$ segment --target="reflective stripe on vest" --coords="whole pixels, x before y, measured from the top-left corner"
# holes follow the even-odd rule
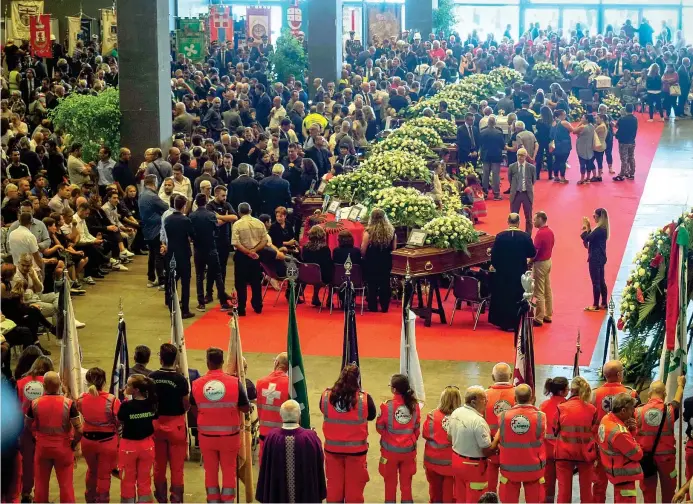
[[[416,446],[415,444],[409,447],[397,447],[390,444],[386,442],[381,439],[380,443],[381,447],[389,451],[396,453],[408,453],[412,452],[416,450]]]
[[[85,424],[90,426],[99,427],[108,427],[113,426],[115,429],[116,420],[113,414],[113,405],[116,397],[111,394],[108,394],[105,405],[105,417],[111,420],[104,422],[98,422],[90,420],[84,415],[82,406],[84,395],[78,399],[78,408],[82,413],[82,417]]]
[[[605,471],[613,476],[634,476],[642,473],[642,469],[639,463],[637,466],[630,468],[613,468],[605,467]]]
[[[351,420],[332,418],[328,417],[327,413],[328,409],[329,401],[329,394],[323,394],[322,400],[323,402],[323,410],[324,422],[329,423],[348,425],[361,425],[364,421],[363,409],[364,405],[363,398],[363,394],[359,392],[358,396],[356,408],[358,416],[357,420]]]
[[[59,427],[54,427],[42,426],[39,420],[38,410],[39,400],[37,399],[33,401],[31,406],[36,427],[37,432],[46,435],[53,435],[66,434],[70,429],[70,422],[69,413],[71,401],[63,396],[63,406],[61,415],[62,417],[62,425]],[[44,397],[51,397],[49,396],[41,396]]]
[[[355,407],[347,411],[337,410],[330,402],[331,389],[326,389],[321,396],[321,409],[323,413],[323,433],[325,437],[324,444],[327,450],[338,453],[355,453],[368,451],[367,401],[365,392],[357,392]]]
[[[520,465],[500,464],[500,469],[509,472],[529,472],[542,470],[546,466],[542,463],[537,464],[529,465]]]
[[[450,459],[446,459],[434,458],[427,455],[424,455],[424,461],[435,465],[444,466],[451,466],[452,464],[452,460]]]
[[[427,445],[435,449],[447,449],[452,447],[452,443],[446,443],[442,444],[435,441],[433,438],[435,436],[434,423],[434,415],[432,411],[428,416],[429,418],[429,426],[428,433],[430,437],[425,440],[426,444]],[[442,465],[448,465],[447,463]]]
[[[235,433],[240,431],[240,426],[211,426],[205,425],[207,426],[198,426],[198,430],[200,433],[213,432],[219,433],[220,432]]]
[[[535,434],[537,439],[534,441],[524,443],[522,442],[510,442],[504,441],[506,425],[506,421],[502,421],[500,425],[500,446],[507,448],[536,448],[542,446],[542,441],[539,439],[541,435],[543,421],[542,420],[543,412],[538,411]]]
[[[200,409],[208,409],[219,408],[236,407],[238,403],[234,402],[217,402],[213,403],[209,402],[211,403],[202,403],[198,405],[199,410]]]

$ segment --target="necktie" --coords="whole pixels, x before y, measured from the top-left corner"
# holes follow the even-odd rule
[[[525,165],[523,164],[520,165],[521,186],[521,191],[526,191],[525,172],[524,174],[525,169]]]
[[[468,129],[469,135],[471,142],[471,146],[473,150],[475,146],[475,140],[474,138],[472,126],[468,125]]]

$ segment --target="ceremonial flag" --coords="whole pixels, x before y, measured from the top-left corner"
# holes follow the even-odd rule
[[[30,35],[30,23],[31,17],[43,14],[44,8],[44,0],[14,0],[10,2],[10,17],[11,23],[8,31],[9,38],[13,39],[16,45],[20,46],[23,40],[31,40]]]
[[[305,428],[310,428],[310,417],[307,385],[301,351],[296,315],[295,281],[290,281],[290,287],[289,308],[288,331],[288,340],[287,349],[289,365],[290,397],[298,402],[301,410],[300,425]]]
[[[101,51],[103,55],[110,56],[117,44],[117,19],[115,10],[111,9],[101,9],[101,27],[102,31],[101,38]]]
[[[60,365],[59,372],[62,384],[66,391],[65,395],[73,400],[77,400],[81,396],[84,391],[84,385],[82,375],[82,358],[77,331],[73,306],[70,294],[70,283],[65,272],[63,281],[63,285],[59,294],[59,318],[58,323],[61,328],[62,338],[61,342]]]
[[[675,230],[673,224],[669,227],[672,231],[671,246],[671,250],[668,269],[665,326],[666,332],[665,347],[670,351],[674,350],[676,336],[679,331],[679,325],[681,313],[681,295],[686,296],[686,292],[680,293],[681,290],[686,291],[686,284],[681,284],[681,278],[686,268],[687,250],[690,238],[687,230],[684,225],[679,225]],[[685,309],[683,315],[685,320]]]
[[[271,25],[270,8],[256,7],[247,7],[246,13],[247,27],[247,38],[253,38],[255,46],[261,44],[261,37],[265,35],[268,37],[268,42],[271,43]]]
[[[581,351],[580,338],[580,333],[578,329],[578,332],[576,346],[576,350],[574,359],[573,372],[573,378],[580,376],[579,359],[579,355],[583,352]]]
[[[124,397],[124,389],[126,385],[129,374],[129,354],[126,331],[126,325],[122,312],[119,317],[117,338],[109,392],[122,400]]]
[[[176,266],[175,257],[170,260],[169,280],[170,284],[171,300],[170,311],[171,309],[171,343],[178,349],[177,358],[177,367],[188,383],[188,389],[191,390],[186,346],[179,299],[177,291],[176,272]],[[185,420],[188,441],[191,437],[188,427],[187,414]],[[190,456],[189,450],[190,446],[189,443],[186,447],[186,458]]]
[[[525,293],[521,302],[518,314],[519,321],[514,336],[514,341],[516,352],[514,371],[514,385],[527,384],[535,391],[535,370],[533,340],[533,325],[532,308],[530,301],[533,289],[533,279],[530,272],[526,272],[522,277],[522,281]]]
[[[355,292],[349,271],[352,269],[352,262],[349,255],[345,264],[345,270],[347,274],[343,285],[344,313],[343,355],[342,359],[341,370],[348,364],[354,364],[359,367],[359,358],[356,323]]]
[[[252,459],[252,430],[250,415],[241,413],[241,423],[242,429],[240,435],[240,445],[238,455],[237,473],[239,478],[243,482],[246,494],[246,502],[252,502],[254,499],[254,491]],[[229,322],[230,334],[225,370],[228,374],[233,375],[238,377],[241,384],[245,387],[246,379],[239,325],[238,315],[235,309]]]
[[[76,46],[77,41],[80,36],[82,30],[81,21],[81,17],[72,17],[68,16],[67,19],[68,46],[68,55],[73,57]]]
[[[210,41],[214,41],[217,40],[221,42],[229,41],[233,41],[233,21],[229,6],[212,6],[210,9],[209,21],[210,25]]]
[[[606,362],[608,356],[608,360],[619,360],[618,341],[617,329],[614,317],[614,308],[613,299],[611,299],[609,303],[609,316],[607,323],[603,361],[603,366]]]
[[[199,19],[178,19],[178,28],[176,36],[177,46],[177,52],[184,55],[194,62],[201,62],[204,58],[204,47],[205,43],[203,29],[203,22]]]
[[[30,42],[32,53],[35,56],[40,58],[47,57],[52,57],[52,50],[50,38],[50,15],[30,16]]]
[[[404,289],[400,353],[400,374],[406,375],[409,380],[410,387],[414,392],[416,399],[421,403],[425,403],[425,392],[423,378],[417,351],[415,329],[416,314],[410,310],[411,302],[413,295],[413,287],[410,281],[406,279]]]

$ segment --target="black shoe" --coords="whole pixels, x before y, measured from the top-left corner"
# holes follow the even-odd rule
[[[106,275],[111,274],[109,273],[113,270],[102,268],[100,268],[98,269],[99,273],[100,273],[105,276]]]
[[[204,297],[204,302],[205,304],[209,304],[213,302],[213,296],[209,295],[208,295]]]
[[[261,314],[262,312],[262,307],[258,308],[260,309],[254,308],[253,307],[253,311],[257,314]]]
[[[617,182],[624,181],[625,179],[625,177],[618,175],[619,176],[612,177],[612,180]]]
[[[95,272],[89,276],[93,277],[91,278],[101,279],[105,278],[105,275],[99,271],[97,272]]]
[[[511,190],[510,192],[510,188],[508,189],[507,190],[502,193],[504,194],[510,194]]]
[[[205,312],[206,310],[205,304],[199,304],[196,308],[197,311],[201,312]]]
[[[195,317],[195,314],[191,312],[185,312],[181,314],[182,319],[187,319]]]
[[[246,316],[246,311],[244,310],[238,310],[238,316]],[[230,315],[233,312],[229,312]]]
[[[634,176],[632,175],[629,175],[625,177],[627,180],[634,180]]]

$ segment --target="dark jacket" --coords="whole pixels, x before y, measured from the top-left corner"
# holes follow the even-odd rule
[[[617,130],[615,134],[616,139],[622,144],[634,144],[636,138],[638,126],[637,118],[632,114],[627,114],[618,119],[617,124]]]
[[[259,185],[258,181],[251,177],[246,175],[241,175],[232,182],[229,186],[229,195],[228,200],[234,208],[238,208],[240,204],[244,202],[249,204],[253,210],[253,215],[259,215],[260,204],[259,191]]]
[[[526,132],[527,131],[534,132],[537,121],[535,117],[529,109],[522,109],[516,112],[517,120],[524,122]]]
[[[457,132],[458,162],[461,163],[466,163],[470,152],[478,150],[480,138],[480,132],[477,126],[472,125],[472,133],[474,137],[474,146],[472,146],[472,140],[470,137],[468,128],[466,124],[463,124],[458,127]]]
[[[193,242],[195,247],[195,251],[199,253],[201,252],[206,253],[216,250],[216,239],[218,232],[217,220],[214,213],[205,207],[198,207],[198,209],[190,214],[189,219],[192,225],[194,232]]]
[[[282,177],[289,182],[292,197],[301,194],[301,173],[302,158],[298,157],[295,161],[291,162],[287,156],[282,160],[285,170]]]
[[[344,247],[340,246],[334,249],[332,259],[335,264],[344,264],[349,256],[351,256],[351,260],[353,264],[361,264],[362,260],[361,252],[359,248],[355,247]]]
[[[118,161],[113,169],[113,175],[114,181],[119,184],[123,191],[130,185],[135,185],[136,187],[137,182],[128,162]]]
[[[597,227],[590,232],[584,231],[581,236],[584,245],[588,250],[588,263],[596,265],[604,265],[607,261],[606,251],[607,235],[607,231],[601,227]]]
[[[257,120],[263,128],[267,128],[269,124],[269,114],[272,107],[272,103],[270,98],[266,93],[262,93],[264,94],[258,98],[254,108],[255,108],[256,112],[256,118]]]
[[[305,248],[302,250],[301,257],[301,261],[305,263],[319,264],[321,271],[321,278],[323,283],[327,284],[332,280],[334,267],[329,247],[324,246],[316,250],[312,250]]]
[[[480,140],[479,144],[481,148],[482,162],[499,163],[502,161],[502,155],[505,144],[505,139],[504,134],[499,129],[488,127],[482,130],[479,135]]]
[[[190,244],[190,240],[195,240],[195,232],[191,220],[180,212],[175,211],[166,218],[164,225],[168,242],[167,251],[167,265],[169,260],[173,255],[177,262],[187,260],[189,265],[189,259],[191,255]]]
[[[305,151],[305,157],[313,160],[317,167],[319,177],[321,177],[329,171],[331,167],[330,160],[330,154],[328,150],[323,148],[319,148],[314,146]]]
[[[239,175],[238,168],[234,166],[231,168],[230,173],[226,171],[226,168],[222,166],[216,171],[215,178],[222,183],[227,186],[233,182]]]
[[[145,187],[139,198],[138,203],[142,225],[144,240],[153,240],[159,238],[161,226],[161,216],[169,207],[158,195],[155,191]]]
[[[277,175],[272,175],[263,179],[259,184],[259,194],[261,201],[261,211],[271,216],[274,216],[274,211],[278,206],[291,207],[291,200],[290,185],[288,181]]]

